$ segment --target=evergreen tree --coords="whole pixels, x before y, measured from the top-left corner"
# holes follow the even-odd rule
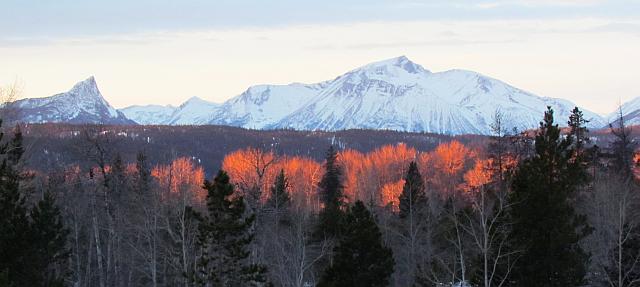
[[[289,186],[289,184],[283,169],[282,168],[280,172],[276,177],[273,185],[270,190],[270,196],[266,204],[267,208],[273,209],[276,213],[280,212],[284,209],[290,205],[291,200],[287,189]]]
[[[65,245],[68,232],[63,226],[60,211],[56,206],[52,196],[48,193],[30,210],[26,203],[26,198],[21,194],[20,184],[24,177],[19,167],[20,161],[24,151],[21,132],[18,126],[14,132],[14,137],[10,142],[0,145],[0,155],[2,159],[0,166],[0,271],[8,285],[21,286],[61,286],[66,272],[62,271],[66,266],[65,262],[69,255]],[[4,134],[0,132],[0,141]]]
[[[28,208],[26,204],[26,200],[20,191],[20,182],[21,176],[17,166],[22,154],[21,141],[20,143],[21,135],[17,132],[13,141],[0,145],[0,156],[2,156],[2,160],[0,164],[0,272],[4,273],[9,285],[22,285],[23,280],[28,276],[30,266],[26,256],[29,250],[30,232],[30,223],[28,217]],[[4,137],[4,133],[0,131],[0,141]]]
[[[151,175],[150,170],[148,166],[147,159],[146,155],[142,152],[139,152],[136,157],[136,170],[137,174],[136,183],[136,188],[138,193],[143,193],[147,192],[150,188],[151,180]]]
[[[343,204],[344,206],[343,183],[343,171],[341,167],[337,162],[337,152],[332,145],[328,151],[326,157],[325,172],[319,184],[319,190],[321,200],[324,206],[319,215],[319,223],[316,230],[315,235],[318,238],[336,237],[341,233],[342,223],[344,217]]]
[[[610,124],[610,129],[615,138],[615,140],[611,143],[614,159],[614,168],[623,178],[628,179],[632,178],[633,174],[632,170],[633,164],[633,155],[638,145],[632,136],[632,128],[626,125],[624,116],[620,107],[618,120],[614,123]]]
[[[422,262],[424,258],[429,256],[425,251],[425,246],[429,239],[430,233],[426,232],[430,221],[424,181],[418,169],[416,162],[411,162],[405,176],[405,181],[402,192],[399,197],[399,209],[398,236],[400,248],[395,250],[399,256],[397,262],[397,281],[402,285],[411,285],[415,277],[415,272],[418,264]]]
[[[64,227],[61,213],[55,202],[53,195],[49,192],[45,192],[42,200],[31,210],[30,215],[32,222],[31,226],[30,243],[32,251],[29,261],[29,267],[37,271],[32,273],[29,279],[34,286],[64,286],[65,271],[56,267],[64,265],[70,253],[66,246],[67,237],[70,232]]]
[[[276,235],[279,235],[279,229],[281,224],[287,224],[288,222],[289,206],[290,208],[291,200],[288,191],[287,191],[289,184],[283,169],[281,169],[280,173],[276,177],[273,185],[270,189],[270,196],[266,204],[266,208],[271,212],[273,216]]]
[[[568,125],[570,128],[570,134],[573,138],[574,144],[574,150],[578,155],[582,155],[582,152],[584,149],[585,144],[589,142],[588,131],[586,125],[589,121],[585,119],[582,110],[581,112],[577,106],[572,111],[572,113],[569,118]]]
[[[548,108],[535,140],[535,154],[523,162],[516,172],[512,185],[513,191],[509,197],[510,204],[516,206],[510,210],[510,216],[513,223],[511,233],[513,247],[522,250],[521,256],[512,273],[512,278],[517,286],[580,286],[585,283],[584,279],[590,256],[580,247],[579,241],[591,232],[584,216],[577,215],[572,204],[572,198],[580,185],[584,184],[587,178],[584,164],[573,157],[572,137],[560,139],[560,129],[554,123],[552,108]]]
[[[400,218],[412,218],[417,209],[423,208],[427,200],[424,181],[420,173],[416,162],[412,161],[409,166],[409,168],[405,177],[405,181],[402,192],[399,198],[399,214]]]
[[[235,193],[229,177],[225,171],[220,170],[212,183],[206,179],[204,187],[207,191],[207,216],[197,215],[200,221],[197,243],[202,253],[198,260],[198,272],[195,279],[196,283],[205,286],[260,286],[265,280],[266,268],[260,265],[250,263],[248,259],[250,254],[247,249],[255,238],[250,229],[255,219],[255,215],[246,215],[246,204],[243,197]]]
[[[392,250],[383,245],[380,232],[373,217],[361,201],[357,201],[346,214],[344,234],[339,243],[334,249],[334,264],[326,269],[318,285],[322,287],[333,286],[363,287],[388,286],[390,277],[394,269],[394,262]]]

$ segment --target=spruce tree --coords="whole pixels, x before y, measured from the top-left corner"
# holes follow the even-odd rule
[[[412,161],[409,166],[409,168],[405,177],[405,181],[402,192],[399,198],[399,214],[400,218],[413,217],[413,213],[419,209],[423,208],[427,200],[424,181],[420,173],[416,162]]]
[[[426,243],[429,239],[430,234],[426,232],[430,220],[424,181],[418,169],[416,162],[411,162],[405,176],[405,182],[403,186],[402,192],[399,197],[399,209],[398,236],[401,248],[397,249],[398,255],[401,255],[397,263],[397,276],[401,281],[397,284],[406,285],[411,285],[415,276],[417,265],[423,261],[423,258],[428,257],[423,248]]]
[[[30,217],[32,221],[31,227],[30,242],[33,252],[29,259],[30,267],[38,271],[32,273],[29,279],[34,285],[47,286],[64,286],[64,281],[65,271],[55,268],[64,265],[71,252],[66,247],[67,236],[69,232],[63,225],[61,212],[55,203],[53,195],[49,192],[45,192],[42,200],[37,203],[30,213]]]
[[[392,250],[383,245],[380,231],[372,215],[361,201],[357,201],[346,214],[344,234],[338,244],[334,249],[334,264],[327,268],[317,286],[322,287],[337,287],[341,286],[348,287],[365,287],[388,286],[390,277],[394,269],[394,262]]]
[[[511,277],[516,286],[580,286],[585,283],[584,279],[590,256],[580,247],[579,242],[591,231],[586,222],[585,216],[577,215],[572,204],[572,199],[578,187],[585,183],[587,178],[584,164],[573,157],[574,153],[572,141],[572,137],[560,138],[560,130],[554,121],[552,108],[548,108],[535,139],[535,153],[531,158],[525,159],[516,172],[512,186],[513,190],[508,199],[512,207],[509,215],[513,223],[510,236],[513,244],[512,248],[521,250],[521,256],[514,268]]]
[[[325,172],[319,184],[319,192],[321,200],[324,205],[319,215],[319,222],[315,234],[315,238],[336,238],[341,232],[344,215],[343,207],[344,203],[343,186],[343,171],[337,160],[337,152],[332,145],[327,152],[325,167]]]
[[[266,267],[249,262],[249,254],[248,247],[252,243],[254,236],[250,229],[255,219],[255,215],[247,215],[245,202],[243,197],[235,193],[229,177],[225,171],[220,170],[212,183],[206,179],[204,187],[207,191],[207,216],[197,215],[200,221],[197,243],[202,252],[198,260],[198,272],[195,279],[196,283],[205,286],[259,286],[266,281]]]
[[[14,137],[13,141],[0,145],[0,155],[2,158],[0,165],[0,273],[4,273],[5,280],[14,285],[22,285],[29,272],[29,263],[26,256],[29,252],[30,248],[29,244],[30,238],[30,223],[28,217],[28,209],[25,198],[20,191],[20,182],[21,176],[17,166],[22,154],[21,141],[20,143],[21,136],[18,132]],[[0,142],[4,136],[4,133],[0,131]]]
[[[0,145],[0,156],[2,158],[0,166],[0,271],[9,285],[18,286],[61,286],[66,274],[64,270],[69,254],[65,246],[68,232],[63,226],[60,211],[56,206],[51,194],[45,193],[43,198],[31,209],[27,206],[25,196],[21,194],[20,184],[25,178],[20,169],[20,161],[24,152],[21,132],[18,126],[14,132],[14,138],[7,143]],[[0,142],[4,135],[0,131]]]
[[[291,204],[291,200],[288,191],[287,191],[289,184],[284,172],[285,171],[281,169],[280,173],[276,177],[273,185],[270,189],[270,196],[266,203],[265,207],[270,211],[273,216],[275,229],[277,236],[279,233],[279,228],[281,224],[288,224],[288,220],[289,208]]]
[[[589,121],[585,119],[582,110],[581,112],[577,106],[572,111],[572,113],[569,118],[568,125],[570,128],[570,134],[573,138],[574,144],[574,149],[576,153],[581,156],[584,149],[585,144],[589,142],[588,131],[586,125]]]
[[[291,200],[289,194],[287,190],[289,184],[283,169],[282,168],[280,172],[276,177],[273,185],[270,190],[270,196],[266,204],[267,208],[273,209],[276,212],[280,212],[288,206],[289,206]]]

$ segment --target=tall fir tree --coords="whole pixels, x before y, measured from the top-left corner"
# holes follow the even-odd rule
[[[578,156],[582,156],[585,146],[589,142],[588,131],[586,125],[589,121],[585,119],[582,111],[578,107],[574,107],[567,123],[570,129],[570,134],[573,138],[574,146],[574,150]]]
[[[65,286],[64,278],[66,277],[66,272],[64,268],[58,268],[64,266],[70,254],[70,252],[66,245],[69,230],[64,227],[61,212],[55,203],[54,195],[49,192],[45,192],[42,198],[30,212],[31,224],[30,244],[33,251],[29,259],[30,267],[40,271],[33,273],[30,279],[34,286],[38,285],[51,287],[56,286]]]
[[[338,154],[334,147],[331,145],[326,155],[325,172],[319,184],[319,191],[321,200],[324,206],[319,214],[319,222],[315,234],[315,238],[334,238],[340,235],[342,228],[342,222],[344,218],[344,212],[343,208],[344,204],[343,172],[342,168],[337,161]]]
[[[283,169],[282,168],[276,177],[273,185],[270,189],[270,196],[266,203],[266,207],[272,209],[276,212],[281,211],[289,206],[291,200],[288,191],[289,183]]]
[[[289,194],[287,190],[289,186],[288,180],[282,168],[276,177],[273,185],[270,189],[270,196],[265,205],[266,209],[271,212],[273,216],[275,229],[277,235],[279,235],[279,231],[280,225],[284,224],[288,224],[288,217],[290,209],[291,204],[291,200]]]
[[[16,126],[13,139],[6,143],[0,145],[0,155],[2,159],[0,166],[0,259],[0,273],[4,274],[4,280],[10,286],[61,286],[66,275],[64,271],[69,254],[66,248],[66,238],[68,231],[62,226],[62,217],[51,194],[45,193],[42,199],[31,209],[26,205],[26,198],[21,192],[20,184],[25,178],[20,169],[20,163],[24,150],[22,143],[22,135],[20,129]],[[5,134],[0,132],[0,142]]]
[[[383,245],[380,231],[372,215],[361,201],[357,201],[346,214],[344,234],[338,244],[334,249],[334,264],[325,270],[319,283],[318,287],[365,287],[388,286],[390,277],[394,269],[394,262],[392,250]]]
[[[21,284],[28,275],[29,262],[25,256],[29,250],[30,224],[28,216],[28,208],[25,197],[20,193],[20,174],[17,165],[22,155],[21,149],[21,135],[16,134],[11,142],[0,145],[0,155],[2,159],[0,167],[0,272],[4,272],[6,279],[10,284],[17,285]],[[0,131],[0,142],[4,136],[4,133]]]
[[[235,193],[229,177],[225,171],[220,170],[212,183],[206,180],[203,188],[207,190],[207,216],[197,215],[200,221],[197,243],[201,250],[201,254],[197,261],[198,269],[194,282],[202,286],[262,286],[266,281],[266,268],[260,265],[249,262],[249,253],[248,248],[254,238],[251,228],[256,216],[246,214],[246,203],[243,197]]]
[[[146,193],[151,187],[151,173],[148,164],[146,155],[142,152],[139,152],[136,157],[136,169],[135,188],[137,193]]]
[[[410,163],[406,174],[402,192],[399,197],[399,218],[397,234],[401,248],[396,250],[398,256],[397,267],[397,283],[403,285],[411,285],[416,276],[416,270],[419,264],[423,262],[424,258],[429,256],[425,252],[425,246],[429,239],[430,233],[426,232],[431,219],[428,204],[424,181],[419,171],[417,163],[413,161]]]
[[[424,181],[420,173],[416,162],[412,161],[409,166],[409,168],[405,177],[405,182],[403,186],[402,192],[399,198],[399,214],[400,218],[413,218],[413,213],[423,208],[427,200]]]
[[[579,245],[581,239],[588,235],[591,229],[587,224],[584,216],[576,214],[571,202],[576,190],[588,180],[584,164],[574,158],[572,137],[561,138],[558,126],[554,123],[553,110],[548,107],[535,140],[535,155],[523,161],[516,172],[512,185],[513,190],[508,199],[513,207],[510,211],[510,219],[513,223],[510,236],[514,248],[522,250],[521,256],[514,268],[511,277],[516,286],[583,286],[589,260],[589,256]]]

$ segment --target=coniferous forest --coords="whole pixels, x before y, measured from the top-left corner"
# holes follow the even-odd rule
[[[570,118],[557,118],[549,107],[536,130],[518,132],[505,129],[502,116],[497,112],[492,124],[493,136],[458,137],[374,131],[346,131],[339,134],[284,131],[251,131],[219,128],[207,135],[211,142],[189,140],[203,128],[146,126],[123,131],[121,127],[4,124],[0,139],[0,287],[39,286],[462,286],[640,286],[640,226],[637,146],[631,130],[622,117],[605,132],[591,133],[582,112],[575,107]],[[176,151],[162,145],[170,141],[191,143]]]

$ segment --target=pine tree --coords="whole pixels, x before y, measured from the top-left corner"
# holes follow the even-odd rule
[[[586,125],[589,121],[585,119],[582,110],[581,112],[577,106],[572,111],[572,113],[569,118],[568,125],[570,128],[570,134],[573,138],[574,144],[574,150],[578,155],[582,155],[582,152],[584,149],[585,144],[589,142],[588,131]]]
[[[288,220],[289,210],[291,204],[291,200],[288,191],[289,183],[282,168],[280,172],[276,177],[273,185],[270,189],[270,196],[266,203],[265,207],[270,211],[273,216],[275,231],[276,236],[279,236],[279,231],[280,225],[284,224],[288,224]]]
[[[334,286],[363,287],[388,286],[390,277],[394,269],[394,262],[392,250],[383,245],[380,232],[373,217],[361,201],[357,201],[347,214],[345,220],[345,228],[343,236],[334,250],[334,264],[326,269],[318,285],[320,287]]]
[[[148,168],[147,158],[145,154],[141,152],[139,152],[136,157],[136,170],[137,174],[136,183],[136,191],[139,193],[143,193],[147,192],[150,188],[151,179],[151,175],[149,167]]]
[[[612,134],[614,135],[615,139],[611,145],[614,158],[614,170],[618,173],[625,179],[632,178],[633,174],[632,170],[633,164],[633,155],[638,145],[632,136],[632,128],[626,125],[624,117],[622,113],[622,109],[620,107],[618,118],[616,122],[609,125]]]
[[[535,155],[525,160],[516,172],[512,186],[513,190],[509,197],[510,204],[515,206],[510,210],[510,216],[513,223],[510,237],[515,248],[522,248],[521,256],[513,270],[512,277],[517,286],[582,286],[590,256],[579,246],[579,241],[591,232],[584,216],[577,215],[571,201],[578,187],[586,182],[587,178],[584,164],[573,157],[572,137],[560,139],[560,129],[554,123],[552,108],[548,108],[535,140]]]
[[[70,252],[66,246],[67,237],[70,232],[64,227],[60,210],[56,205],[53,195],[49,192],[45,192],[43,198],[30,212],[31,224],[30,244],[33,251],[29,259],[29,267],[39,271],[32,273],[29,279],[34,285],[47,286],[64,286],[64,279],[65,271],[56,269],[57,266],[63,266],[69,256]]]
[[[328,151],[326,157],[325,172],[319,184],[319,191],[322,202],[324,206],[319,215],[319,222],[315,234],[315,238],[333,238],[338,236],[341,232],[344,215],[343,207],[344,203],[343,186],[342,182],[343,172],[341,167],[337,162],[337,152],[332,145]]]
[[[23,279],[27,276],[29,269],[29,263],[26,259],[26,255],[30,249],[29,243],[30,239],[30,223],[28,217],[28,208],[24,197],[20,191],[20,173],[16,166],[19,161],[22,154],[21,141],[21,136],[18,132],[11,143],[5,143],[0,146],[0,154],[3,158],[0,164],[0,273],[4,273],[9,285],[21,285]],[[4,137],[4,133],[0,132],[0,141]]]
[[[415,272],[418,264],[422,262],[424,257],[429,256],[425,254],[424,246],[428,239],[427,226],[430,220],[424,181],[420,173],[416,162],[411,161],[405,177],[405,181],[401,195],[399,197],[399,210],[398,237],[400,241],[401,251],[401,258],[397,263],[398,277],[403,281],[399,284],[410,286],[415,277]]]
[[[259,286],[266,281],[266,268],[260,265],[250,263],[248,259],[250,254],[247,249],[255,238],[250,229],[255,219],[255,215],[246,215],[246,204],[243,197],[235,193],[229,177],[225,171],[220,170],[212,183],[206,179],[204,187],[207,191],[207,216],[197,215],[200,221],[197,243],[201,249],[202,253],[198,260],[198,273],[195,279],[196,283],[205,286]]]
[[[424,181],[420,173],[416,162],[412,161],[409,166],[409,168],[405,177],[405,181],[402,192],[399,198],[399,214],[400,218],[413,217],[413,213],[417,211],[417,209],[423,208],[427,200]]]
[[[21,181],[25,178],[21,171],[19,166],[24,150],[22,143],[22,135],[19,127],[14,130],[14,136],[11,142],[0,145],[0,155],[2,159],[0,167],[0,271],[9,285],[20,286],[61,286],[66,273],[62,270],[69,255],[65,245],[68,232],[63,226],[60,211],[56,206],[52,196],[48,193],[30,210],[26,203],[26,198],[21,194],[20,187]],[[4,134],[0,132],[0,141]]]
[[[291,199],[287,190],[289,184],[283,169],[282,168],[280,172],[276,177],[273,185],[270,190],[270,196],[266,204],[267,208],[273,209],[277,213],[287,208],[290,204]]]

